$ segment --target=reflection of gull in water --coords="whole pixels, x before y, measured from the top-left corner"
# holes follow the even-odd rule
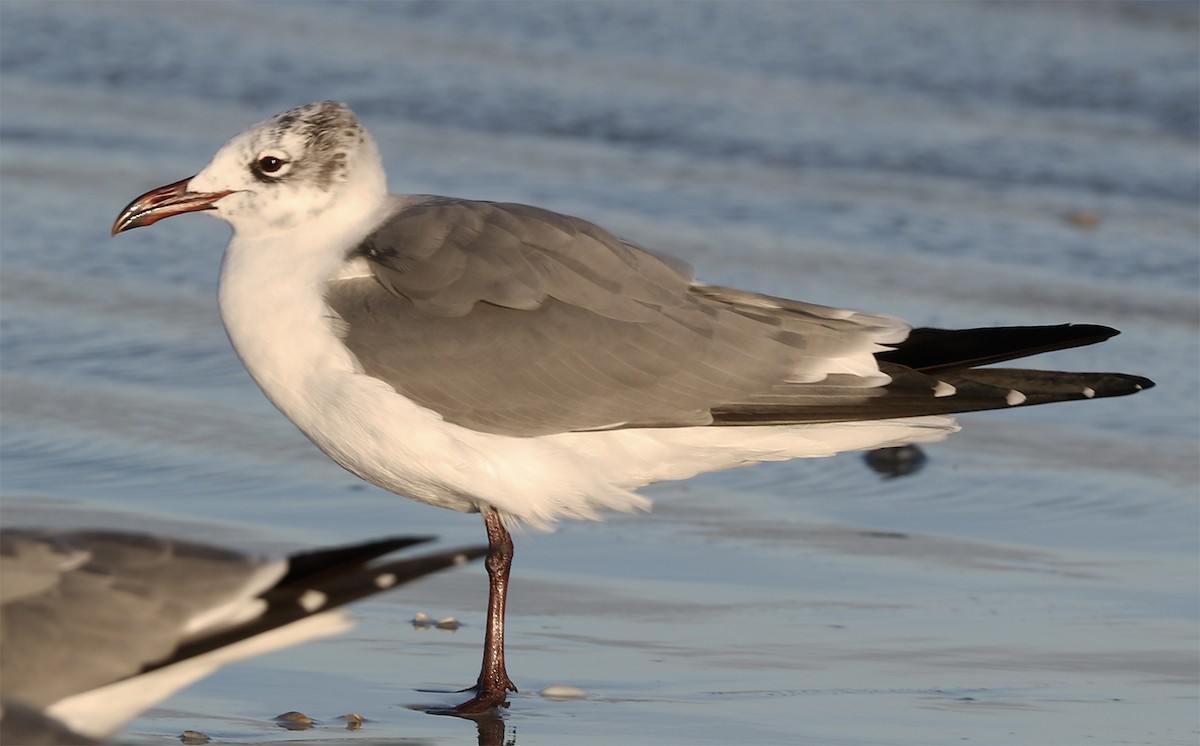
[[[51,531],[7,529],[0,532],[0,693],[3,710],[0,739],[5,744],[77,743],[110,737],[139,712],[228,663],[348,629],[352,625],[342,605],[483,555],[484,548],[460,549],[389,562],[375,559],[428,539],[404,537],[296,554],[282,559],[250,556],[210,546],[150,535],[103,531]]]
[[[892,317],[821,306],[697,283],[682,262],[643,249],[583,220],[533,207],[421,195],[389,196],[379,153],[371,137],[346,106],[327,101],[283,112],[229,141],[199,174],[138,197],[114,221],[114,234],[186,212],[209,211],[234,226],[221,271],[219,302],[226,329],[243,363],[273,403],[335,461],[375,485],[441,507],[483,513],[489,539],[490,598],[482,667],[474,697],[455,710],[467,714],[502,705],[513,686],[504,662],[504,606],[513,546],[506,524],[520,521],[543,527],[561,518],[595,518],[601,509],[632,510],[649,506],[634,490],[651,483],[754,463],[938,440],[958,428],[949,414],[1130,394],[1153,384],[1138,376],[976,367],[1108,339],[1116,330],[1089,325],[949,330],[915,329]]]
[[[906,476],[916,473],[924,466],[927,458],[918,445],[911,444],[897,446],[872,450],[865,454],[864,459],[868,466],[874,471],[887,479]]]

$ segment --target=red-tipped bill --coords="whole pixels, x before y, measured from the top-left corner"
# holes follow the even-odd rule
[[[113,224],[112,235],[135,228],[147,226],[165,218],[184,213],[213,209],[215,202],[233,192],[226,191],[211,193],[193,192],[186,189],[193,176],[189,178],[152,190],[138,197],[123,209]]]

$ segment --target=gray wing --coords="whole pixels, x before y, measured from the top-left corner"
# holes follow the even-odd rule
[[[261,575],[260,585],[268,586],[286,570],[284,562],[248,557],[216,548],[150,536],[110,532],[46,532],[6,529],[0,535],[0,669],[0,694],[40,708],[66,697],[136,674],[146,665],[170,656],[188,635],[188,625],[215,608],[247,595],[247,584]],[[278,564],[278,572],[264,572],[271,564]]]
[[[879,376],[871,354],[904,337],[908,328],[896,320],[695,284],[686,266],[635,246],[586,221],[523,205],[432,198],[402,206],[358,248],[355,256],[366,260],[371,272],[345,275],[328,283],[326,299],[337,319],[336,328],[364,371],[454,423],[480,431],[520,436],[617,427],[712,425],[714,409],[732,407],[778,391],[779,384],[835,383],[840,396],[865,399],[887,378]]]

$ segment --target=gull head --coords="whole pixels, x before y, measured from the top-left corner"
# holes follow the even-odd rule
[[[369,212],[387,196],[386,179],[374,141],[349,108],[339,102],[327,101],[286,110],[248,129],[225,144],[197,175],[148,192],[132,201],[114,221],[113,234],[148,225],[179,213],[203,211],[227,221],[238,235],[262,235],[296,230],[338,208],[348,208],[356,212]]]

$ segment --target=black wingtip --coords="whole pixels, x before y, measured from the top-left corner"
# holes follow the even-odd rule
[[[1110,374],[1095,374],[1104,376],[1107,387],[1103,393],[1098,393],[1097,397],[1110,397],[1130,395],[1153,388],[1156,384],[1150,379],[1137,375],[1112,373]]]
[[[288,572],[280,583],[285,584],[337,573],[347,566],[360,565],[387,554],[412,546],[434,540],[433,536],[400,536],[339,547],[301,552],[290,556]]]
[[[1129,377],[1136,386],[1138,391],[1147,390],[1155,387],[1156,383],[1151,379],[1139,376],[1134,376],[1130,375]]]
[[[1009,404],[1024,406],[1056,402],[1128,396],[1154,387],[1154,382],[1145,377],[1120,373],[1051,371],[1001,368],[984,368],[950,372],[943,377],[954,386],[981,385],[999,391],[1010,390],[1022,396],[1019,402]],[[982,409],[993,407],[978,407]]]
[[[1118,335],[1122,332],[1114,328],[1102,325],[1088,324],[1065,324],[1066,328],[1079,333],[1079,336],[1091,338],[1096,342],[1103,341]]]
[[[387,563],[371,568],[377,573],[386,573],[395,576],[398,585],[407,583],[438,571],[462,565],[485,556],[489,550],[487,546],[478,545],[449,550],[429,555]]]
[[[1042,353],[1099,343],[1119,334],[1118,330],[1106,326],[1091,324],[1062,324],[1045,326],[994,327],[954,330],[931,328],[916,328],[911,331],[909,337],[892,349],[875,355],[879,360],[905,366],[925,373],[972,368],[1021,358]]]

